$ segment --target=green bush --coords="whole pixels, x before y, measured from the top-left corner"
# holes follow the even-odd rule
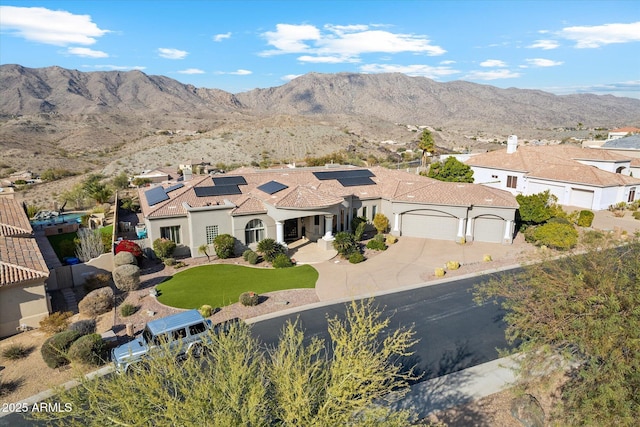
[[[153,249],[157,257],[163,259],[171,256],[176,248],[176,243],[168,239],[164,238],[157,238],[153,243]]]
[[[359,252],[353,252],[349,257],[349,262],[353,264],[359,263],[364,261],[365,259],[364,255]]]
[[[579,216],[577,221],[577,225],[581,227],[591,227],[595,214],[591,211],[587,210],[584,210],[580,211]]]
[[[43,344],[41,348],[41,354],[46,364],[53,369],[68,364],[70,361],[67,355],[69,349],[73,342],[79,338],[80,334],[76,331],[71,331],[67,330],[67,331],[60,332],[47,339]]]
[[[204,317],[209,317],[211,316],[213,312],[213,308],[209,305],[202,305],[199,309],[200,314]]]
[[[640,220],[640,211],[637,211],[632,213],[633,218],[637,220]]]
[[[120,308],[120,313],[122,317],[127,317],[133,315],[138,309],[139,308],[131,304],[127,303],[128,304],[123,304]]]
[[[358,251],[358,245],[353,234],[346,232],[338,232],[334,237],[333,245],[335,250],[344,258],[349,258],[350,255]]]
[[[369,250],[370,249],[378,251],[383,251],[387,249],[387,246],[384,241],[379,240],[374,238],[369,241],[366,246]]]
[[[572,225],[572,222],[570,221],[566,218],[560,217],[552,217],[546,222],[549,223],[554,223],[561,224]]]
[[[388,246],[393,244],[397,243],[398,240],[397,237],[390,235],[388,237],[387,235],[385,242]]]
[[[87,319],[85,320],[80,320],[69,325],[68,330],[74,331],[78,332],[81,336],[92,334],[96,332],[96,319]]]
[[[250,249],[248,249],[243,252],[242,256],[245,261],[248,261],[248,259],[251,253],[255,252]]]
[[[278,254],[273,261],[272,264],[274,268],[286,268],[294,266],[290,258],[285,254]]]
[[[124,251],[121,251],[114,256],[114,266],[117,267],[123,265],[137,265],[137,259],[132,253]]]
[[[377,234],[374,236],[374,240],[381,242],[385,242],[386,239],[384,234]]]
[[[253,292],[243,292],[239,297],[239,302],[244,306],[255,306],[258,304],[259,300],[259,296],[257,293]]]
[[[115,268],[112,273],[114,283],[116,287],[120,290],[125,292],[134,291],[140,288],[140,269],[138,266],[127,264]]]
[[[216,254],[220,259],[225,259],[230,258],[234,256],[235,238],[228,234],[223,234],[216,236],[213,243]]]
[[[286,254],[286,248],[281,244],[270,238],[267,238],[260,241],[257,246],[257,251],[262,254],[263,258],[268,262],[273,262],[276,257],[280,254]]]
[[[578,233],[572,225],[552,222],[532,228],[530,239],[538,246],[542,245],[559,250],[566,250],[572,248],[577,244],[578,238]],[[525,233],[525,237],[527,237],[527,233]]]
[[[360,222],[355,229],[354,234],[355,239],[356,241],[360,241],[363,239],[365,230],[368,223],[364,222]]]
[[[67,329],[69,324],[69,318],[74,314],[69,311],[67,312],[55,312],[45,318],[39,322],[40,330],[48,334],[53,334],[61,332]]]
[[[250,251],[252,252],[248,255],[247,260],[251,265],[254,265],[258,263],[259,261],[259,256],[256,252],[252,251]]]
[[[175,266],[176,262],[176,259],[172,257],[168,257],[163,259],[163,263],[167,266]]]
[[[376,214],[373,219],[373,224],[379,234],[386,232],[389,227],[389,220],[384,214],[380,213],[376,213]]]
[[[26,347],[22,345],[18,344],[13,344],[3,349],[1,354],[3,358],[10,360],[18,360],[24,358],[29,355],[33,348]]]
[[[83,336],[74,341],[69,348],[68,357],[71,361],[91,366],[98,366],[104,363],[105,357],[106,347],[100,334],[94,334],[96,333]]]

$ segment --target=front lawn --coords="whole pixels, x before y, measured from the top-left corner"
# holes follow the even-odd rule
[[[215,264],[196,267],[180,272],[156,287],[159,292],[158,300],[165,305],[184,309],[198,308],[205,304],[215,307],[222,307],[237,302],[241,293],[251,291],[259,294],[282,290],[305,288],[314,288],[318,277],[318,272],[312,266],[304,265],[290,268],[274,269],[267,269],[225,264]]]

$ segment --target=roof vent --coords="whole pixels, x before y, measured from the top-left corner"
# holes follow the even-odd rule
[[[507,145],[507,154],[511,154],[516,152],[518,144],[518,139],[516,135],[510,135],[508,136]]]

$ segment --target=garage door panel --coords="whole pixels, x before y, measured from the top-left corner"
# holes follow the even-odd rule
[[[458,223],[458,219],[453,217],[431,212],[433,213],[407,213],[402,216],[402,236],[425,238],[444,240],[455,240],[457,233]]]
[[[562,186],[530,182],[528,186],[527,194],[536,194],[541,193],[548,190],[550,194],[556,196],[558,199],[558,203],[565,204],[565,188]]]
[[[594,190],[587,190],[572,188],[571,191],[571,198],[570,205],[573,206],[586,208],[591,209],[593,205],[594,194]]]
[[[505,225],[505,221],[499,218],[476,218],[474,222],[473,237],[474,241],[497,243],[501,243],[503,237]]]

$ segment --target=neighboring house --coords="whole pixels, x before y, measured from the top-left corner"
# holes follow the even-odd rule
[[[475,183],[506,190],[514,194],[532,195],[547,190],[557,197],[559,204],[595,210],[606,210],[610,205],[622,202],[631,202],[640,198],[640,180],[631,176],[632,158],[604,150],[584,148],[567,145],[517,147],[517,137],[510,135],[506,150],[493,151],[473,156],[466,163],[473,168]]]
[[[148,179],[153,184],[155,184],[169,181],[177,178],[178,174],[174,171],[170,171],[165,168],[157,168],[159,169],[149,170],[145,171],[140,174],[133,176],[133,179],[139,178],[140,179]]]
[[[231,234],[243,245],[251,247],[264,238],[272,238],[282,243],[304,238],[329,248],[335,232],[350,230],[352,218],[362,216],[371,221],[378,212],[389,217],[391,234],[456,241],[471,240],[511,244],[514,233],[514,220],[518,205],[513,195],[508,192],[472,184],[448,183],[400,171],[376,167],[368,169],[331,165],[326,167],[258,170],[243,168],[221,176],[198,176],[189,181],[139,190],[142,212],[150,241],[163,237],[175,241],[182,253],[198,256],[198,247],[203,244],[211,244],[218,234]]]
[[[602,145],[597,147],[590,146],[590,148],[603,150],[631,158],[630,173],[633,177],[640,178],[640,134],[636,134],[624,137],[607,141]]]
[[[185,164],[180,164],[179,169],[183,170],[187,169],[193,172],[203,174],[207,172],[211,165],[211,163],[202,159],[192,159],[185,162]]]
[[[33,235],[33,230],[21,205],[10,194],[0,196],[0,338],[17,333],[21,325],[37,328],[41,319],[49,315],[50,309],[45,283],[49,276],[49,270]]]
[[[635,134],[639,134],[640,133],[640,129],[639,128],[631,127],[626,127],[622,128],[616,129],[609,131],[607,140],[613,140],[625,137],[629,135]]]

